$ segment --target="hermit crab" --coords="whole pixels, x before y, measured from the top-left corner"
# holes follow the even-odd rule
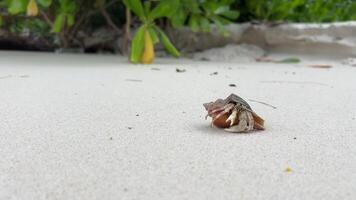
[[[240,97],[234,94],[232,94],[225,99],[218,99],[214,102],[207,103],[203,104],[208,113],[206,119],[208,116],[212,117],[212,125],[219,128],[223,128],[229,132],[249,132],[255,130],[264,130],[264,120],[253,111],[248,103]]]

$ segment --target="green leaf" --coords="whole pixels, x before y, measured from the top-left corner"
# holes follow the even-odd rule
[[[149,32],[153,42],[155,44],[159,42],[159,38],[155,29],[151,27],[150,29],[149,27]]]
[[[297,63],[301,62],[299,58],[287,58],[285,59],[284,59],[276,61],[276,63]]]
[[[199,23],[198,19],[199,21],[199,16],[197,15],[192,15],[189,19],[189,26],[193,32],[197,32],[199,29]]]
[[[224,12],[226,12],[230,10],[230,7],[228,6],[221,6],[217,8],[214,12],[214,14],[220,14]]]
[[[201,17],[200,20],[200,25],[204,33],[205,32],[210,32],[211,30],[210,21],[206,18],[205,17]]]
[[[180,9],[177,9],[175,13],[174,11],[170,17],[171,22],[174,28],[175,26],[175,28],[183,26],[187,18],[187,15],[183,8],[178,8]]]
[[[229,33],[226,29],[221,21],[217,18],[212,18],[212,19],[218,28],[221,34],[222,34],[226,37],[229,36]]]
[[[141,0],[123,0],[124,4],[131,10],[142,20],[144,20],[146,18],[143,6],[141,2]]]
[[[169,39],[167,35],[160,29],[157,26],[156,29],[158,29],[159,32],[161,37],[161,40],[164,46],[168,52],[172,55],[176,57],[179,57],[180,56],[180,52],[176,49]]]
[[[229,19],[237,19],[239,17],[240,13],[238,11],[234,11],[228,10],[230,11],[226,11],[219,14]]]
[[[9,13],[14,15],[26,11],[27,5],[27,0],[10,0],[10,3],[8,9]]]
[[[144,35],[146,27],[145,26],[141,26],[137,31],[132,41],[131,51],[130,60],[131,62],[135,63],[139,62],[140,59],[144,50]]]
[[[151,1],[144,1],[144,9],[145,13],[149,13],[151,9]]]
[[[42,6],[47,8],[48,7],[52,4],[52,0],[37,0],[38,3]]]
[[[165,17],[169,16],[173,11],[174,13],[173,6],[167,1],[162,1],[148,14],[148,18],[152,20],[157,19],[155,18]]]
[[[52,29],[53,32],[55,33],[59,33],[61,31],[64,24],[65,19],[65,15],[64,14],[60,14],[56,16]]]
[[[70,0],[60,0],[61,7],[60,9],[62,13],[73,14],[75,13],[77,7],[76,6],[76,1]]]

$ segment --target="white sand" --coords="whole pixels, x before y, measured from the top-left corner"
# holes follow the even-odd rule
[[[317,60],[309,58],[299,64],[229,63],[196,62],[185,60],[160,59],[152,66],[133,65],[127,64],[127,59],[114,56],[60,55],[0,52],[0,199],[19,199],[28,200],[51,199],[178,199],[253,199],[270,200],[303,199],[356,199],[356,193],[356,89],[355,68],[330,61]],[[233,134],[210,128],[209,121],[205,121],[202,103],[226,96],[233,92],[245,98],[266,102],[278,108],[276,109],[249,101],[254,110],[266,119],[267,131],[250,134]],[[309,63],[334,65],[331,69],[318,69],[307,67]],[[176,73],[176,67],[186,69],[186,73]],[[284,172],[287,167],[292,168],[293,172]],[[228,87],[232,83],[237,84],[236,88]],[[161,71],[151,70],[153,66]],[[219,75],[209,75],[216,71]]]

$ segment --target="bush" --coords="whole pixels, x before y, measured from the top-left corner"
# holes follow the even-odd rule
[[[246,6],[249,11],[250,19],[255,19],[269,21],[282,21],[305,22],[330,22],[339,21],[356,20],[356,2],[352,0],[248,0],[246,2]]]
[[[116,33],[114,37],[125,37],[126,40],[130,39],[127,29],[131,27],[137,28],[144,22],[137,14],[136,10],[132,10],[134,14],[133,19],[127,21],[127,11],[128,7],[124,5],[123,0],[0,0],[0,20],[1,34],[14,36],[46,39],[50,43],[58,47],[83,47],[83,43],[82,38],[78,38],[79,32],[92,32],[104,26],[109,27]],[[159,13],[154,20],[146,24],[154,23],[156,27],[163,29],[168,25],[176,28],[185,25],[191,28],[192,31],[198,31],[209,32],[211,29],[211,24],[215,24],[223,35],[229,35],[224,26],[229,23],[236,21],[242,22],[254,20],[267,21],[315,22],[324,22],[356,20],[356,0],[142,0],[142,4],[146,12],[160,4],[165,4],[163,13]],[[136,2],[140,0],[127,0],[127,2]],[[124,25],[128,22],[128,26]]]

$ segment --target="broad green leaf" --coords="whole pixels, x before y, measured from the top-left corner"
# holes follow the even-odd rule
[[[201,17],[200,20],[200,26],[203,32],[210,32],[211,30],[211,28],[210,23],[208,19],[204,17]]]
[[[192,15],[189,19],[189,26],[193,32],[197,32],[199,29],[199,23],[198,19],[199,21],[199,16],[197,15]]]
[[[217,14],[216,19],[218,19],[223,25],[227,25],[233,22],[231,22],[231,21],[226,18],[222,17],[218,15]]]
[[[142,4],[141,1],[142,0],[123,0],[124,4],[131,10],[142,20],[146,18],[145,15],[144,9]]]
[[[28,1],[26,0],[10,0],[10,3],[8,9],[9,13],[15,15],[13,14],[18,14],[22,12],[26,11]]]
[[[158,30],[160,34],[161,38],[161,40],[164,46],[168,52],[172,55],[176,57],[179,57],[180,56],[180,52],[176,49],[169,39],[167,35],[160,29],[157,27],[156,27]]]
[[[225,37],[229,36],[229,33],[226,29],[222,22],[217,18],[212,18],[212,19],[218,28],[220,33],[224,35],[222,36],[226,36]]]
[[[140,62],[139,61],[140,59],[144,50],[144,35],[146,27],[145,26],[141,26],[137,31],[132,41],[131,50],[130,61],[134,63]]]
[[[228,6],[221,6],[217,8],[214,12],[214,14],[220,14],[224,12],[226,12],[230,10],[230,7]]]
[[[53,32],[55,33],[59,33],[61,31],[65,21],[65,16],[64,14],[60,14],[56,16],[52,29]]]
[[[149,13],[151,9],[151,3],[152,5],[151,1],[144,1],[144,9],[145,13]]]
[[[77,1],[69,0],[59,0],[60,4],[60,12],[64,14],[74,14],[77,8]]]
[[[226,11],[219,14],[229,19],[237,19],[239,17],[240,13],[238,11],[234,11],[228,10],[230,11]]]
[[[153,20],[160,17],[166,17],[170,15],[173,12],[175,8],[167,1],[162,1],[148,14],[148,18],[152,20]]]
[[[155,44],[159,42],[159,38],[155,29],[151,27],[150,29],[149,27],[149,32],[153,42]]]
[[[173,12],[171,16],[170,15],[171,22],[174,28],[175,26],[175,28],[183,26],[187,18],[187,15],[183,8],[180,8],[175,11],[177,12]]]
[[[37,1],[40,5],[44,7],[48,7],[52,4],[52,0],[37,0]]]

